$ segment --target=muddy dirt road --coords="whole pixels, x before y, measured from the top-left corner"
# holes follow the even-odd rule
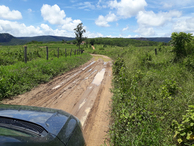
[[[98,146],[104,143],[108,129],[109,123],[109,118],[108,113],[110,110],[111,93],[110,93],[112,73],[112,67],[111,59],[105,56],[98,55],[94,55],[93,59],[85,64],[69,72],[55,78],[47,84],[43,84],[29,92],[19,96],[9,99],[2,101],[5,104],[13,104],[46,107],[60,109],[68,112],[79,118],[83,126],[84,131],[84,135],[88,146]]]

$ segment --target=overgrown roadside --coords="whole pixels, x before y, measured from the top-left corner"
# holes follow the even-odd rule
[[[109,132],[110,138],[110,144],[115,145],[124,146],[128,145],[133,146],[141,146],[148,145],[153,146],[176,145],[181,146],[186,144],[190,145],[194,143],[193,138],[194,133],[193,129],[194,101],[194,87],[194,77],[193,73],[194,69],[193,61],[194,61],[193,53],[189,53],[188,55],[183,57],[178,61],[174,59],[176,54],[173,51],[173,47],[169,46],[145,47],[134,47],[132,46],[123,48],[99,45],[95,45],[96,50],[88,49],[88,52],[107,55],[114,59],[115,59],[113,67],[113,84],[112,113],[111,112],[112,121]],[[185,46],[186,51],[193,49],[193,43]],[[155,52],[155,48],[159,48],[156,56]]]

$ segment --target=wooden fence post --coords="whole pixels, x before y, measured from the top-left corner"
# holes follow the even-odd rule
[[[72,52],[72,48],[70,54],[71,57]]]
[[[46,51],[47,55],[46,59],[48,60],[48,46],[46,46]]]
[[[157,49],[155,49],[155,55],[157,55]]]
[[[65,49],[65,58],[66,56],[66,47]]]
[[[76,48],[74,51],[74,55],[76,55]]]
[[[58,59],[59,57],[59,47],[58,49]]]
[[[27,63],[27,46],[25,46],[24,49],[24,62]]]

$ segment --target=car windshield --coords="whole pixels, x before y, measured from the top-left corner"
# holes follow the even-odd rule
[[[44,128],[34,123],[17,119],[12,118],[2,117],[0,115],[0,135],[5,135],[16,136],[33,137],[43,137],[48,134],[47,133],[44,129]]]
[[[26,132],[14,129],[5,127],[1,127],[0,125],[0,135],[3,136],[11,136],[16,137],[14,136],[27,137],[33,137],[33,135]]]

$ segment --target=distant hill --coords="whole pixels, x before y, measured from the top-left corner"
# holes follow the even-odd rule
[[[67,41],[74,40],[75,38],[68,37],[56,36],[37,36],[33,37],[17,37],[17,39],[23,40],[28,42],[35,41],[44,42],[42,43],[51,42],[55,42],[64,40]]]
[[[70,41],[76,39],[71,37],[54,36],[49,35],[47,36],[43,36],[27,37],[15,37],[7,33],[0,33],[0,45],[23,45],[29,42],[33,41],[44,42],[42,43],[51,42],[55,42],[64,40],[66,41]],[[142,38],[129,38],[132,39],[144,41],[147,41],[162,42],[168,43],[171,39],[170,37],[166,37],[146,38],[140,37]]]
[[[14,37],[11,35],[7,33],[3,33],[1,34],[0,35],[0,42],[10,42]]]
[[[15,37],[11,35],[8,33],[0,33],[0,45],[23,45],[29,42],[33,41],[37,41],[45,43],[48,42],[55,42],[64,40],[67,41],[74,40],[75,38],[68,37],[54,36],[43,36],[27,37]]]
[[[164,42],[167,43],[172,39],[169,37],[156,37],[150,38],[146,38],[140,37],[142,38],[129,38],[132,39],[138,40],[149,41],[160,42]]]
[[[7,33],[1,33],[0,36],[0,45],[21,45],[27,43],[26,41],[17,39],[17,38]]]

